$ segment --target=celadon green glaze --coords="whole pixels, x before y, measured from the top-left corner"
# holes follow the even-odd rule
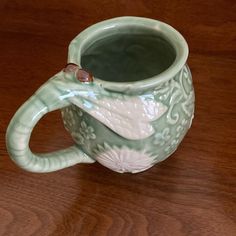
[[[174,152],[184,137],[192,122],[194,110],[194,93],[191,74],[186,62],[188,54],[188,47],[183,37],[170,26],[158,21],[145,18],[131,17],[120,17],[98,23],[88,28],[77,36],[70,44],[69,51],[68,63],[74,63],[79,66],[71,71],[61,71],[39,88],[36,92],[17,112],[10,123],[7,132],[7,148],[12,159],[23,169],[34,172],[48,172],[58,170],[79,163],[90,163],[97,161],[110,169],[120,173],[127,172],[137,173],[146,170],[156,163],[164,160]],[[32,130],[42,116],[55,109],[61,109],[64,124],[75,142],[74,146],[67,149],[47,154],[34,154],[29,148],[29,141]],[[75,77],[79,68],[88,69],[94,76],[94,82],[81,82]]]

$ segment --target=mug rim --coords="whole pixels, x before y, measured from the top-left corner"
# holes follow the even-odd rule
[[[100,33],[106,34],[104,33],[111,28],[123,26],[142,26],[156,31],[164,36],[174,48],[176,55],[174,62],[165,70],[159,74],[145,79],[136,81],[128,82],[120,82],[106,81],[99,78],[95,77],[94,82],[98,84],[102,87],[106,89],[115,91],[120,92],[135,92],[144,90],[152,88],[157,86],[167,81],[175,76],[182,68],[185,64],[187,60],[189,51],[187,42],[181,34],[175,29],[171,26],[163,22],[153,19],[141,17],[127,16],[122,16],[102,21],[90,26],[84,30],[72,40],[69,46],[68,63],[74,63],[81,67],[81,59],[82,49],[87,40],[93,38],[97,38],[94,36]]]

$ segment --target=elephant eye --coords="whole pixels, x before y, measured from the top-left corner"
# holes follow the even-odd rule
[[[93,77],[91,73],[86,71],[82,69],[79,69],[76,73],[76,78],[81,82],[93,82]]]

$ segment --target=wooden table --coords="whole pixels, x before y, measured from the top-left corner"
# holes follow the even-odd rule
[[[208,236],[236,236],[236,121],[236,91],[236,1],[179,1],[175,0],[155,1],[127,1],[88,0],[49,1],[3,0],[0,4],[0,66],[1,70],[0,101],[0,234],[5,236],[50,235],[129,235],[133,236],[158,235],[176,236],[181,235]],[[65,65],[67,56],[67,47],[71,39],[82,30],[95,22],[121,15],[135,15],[158,19],[168,23],[180,31],[189,43],[190,53],[188,63],[192,71],[196,95],[196,113],[193,125],[180,147],[170,158],[147,171],[136,175],[115,173],[98,164],[86,165],[79,165],[49,174],[34,174],[25,172],[13,164],[5,149],[5,130],[16,109],[45,81],[57,72]],[[59,111],[44,117],[33,133],[31,147],[34,151],[46,152],[69,146],[74,142],[63,128]]]

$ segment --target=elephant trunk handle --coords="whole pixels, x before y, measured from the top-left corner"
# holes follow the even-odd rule
[[[60,91],[57,90],[53,84],[54,77],[61,77],[62,80],[65,73],[61,71],[42,86],[40,87],[32,97],[21,106],[12,119],[8,127],[6,137],[7,149],[12,159],[17,165],[26,170],[32,172],[50,172],[58,170],[80,163],[92,163],[95,161],[74,145],[66,149],[45,154],[37,154],[32,152],[29,147],[29,143],[32,131],[35,126],[41,118],[49,112],[68,106],[71,103],[67,100],[62,98]]]

